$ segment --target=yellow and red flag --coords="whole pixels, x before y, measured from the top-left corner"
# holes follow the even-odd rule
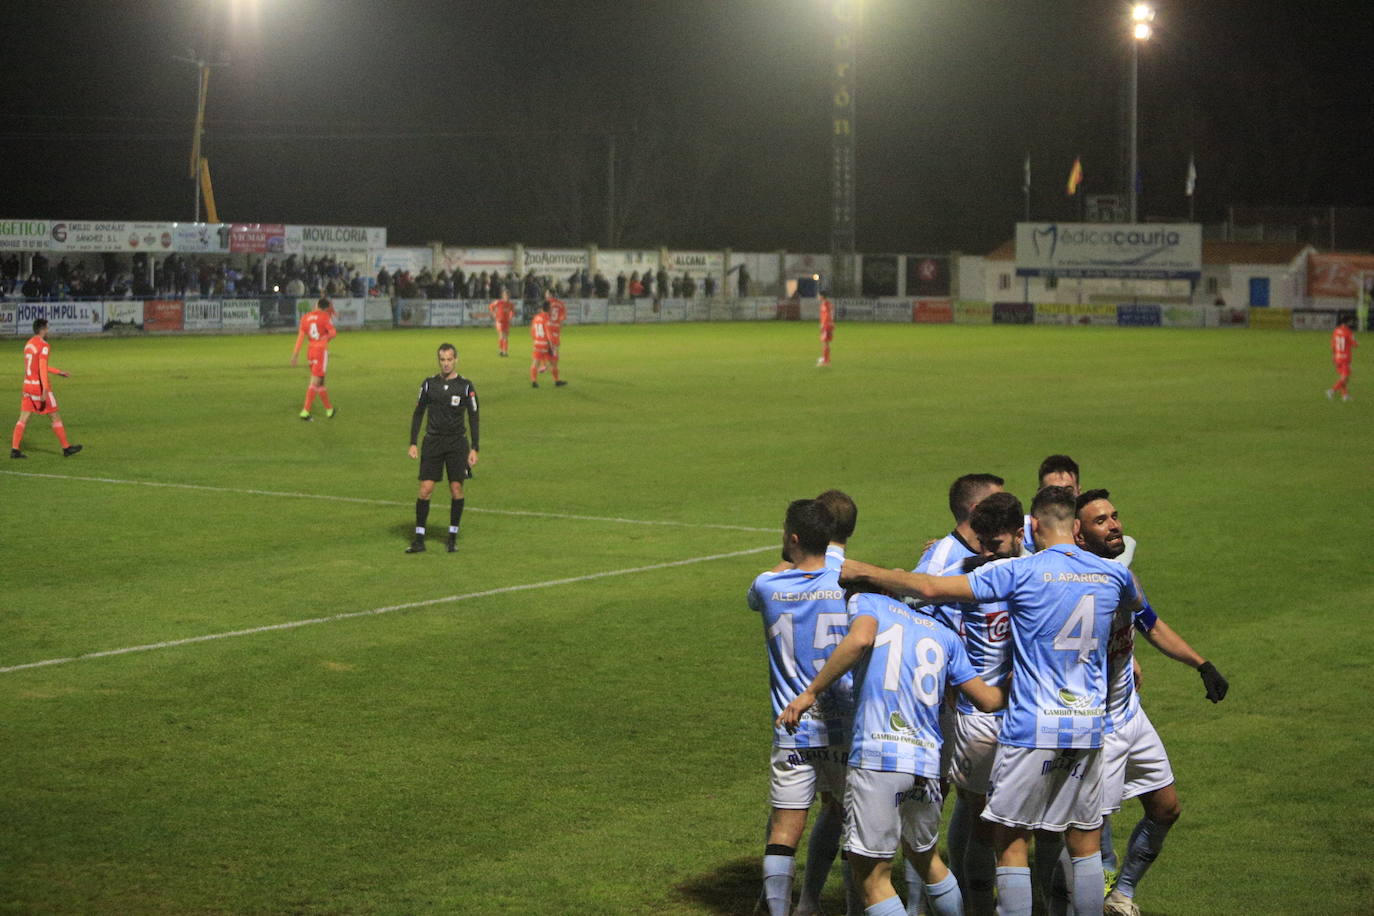
[[[1067,182],[1067,194],[1071,196],[1075,195],[1083,179],[1083,171],[1080,157],[1076,157],[1069,175]]]

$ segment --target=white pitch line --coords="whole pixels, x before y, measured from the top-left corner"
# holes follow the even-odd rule
[[[486,590],[358,611],[263,626],[101,651],[74,656],[0,667],[0,674],[94,659],[162,649],[198,643],[334,622],[521,591],[546,588],[663,569],[677,567],[777,550],[777,544],[762,547],[590,574],[535,583],[500,587]]]
[[[152,487],[250,495],[279,497],[389,506],[413,506],[413,502],[409,502],[319,494],[163,482],[12,471],[0,471],[4,475],[19,477],[38,478]],[[718,524],[649,520],[516,510],[508,510],[469,506],[465,511],[500,515],[640,525],[757,532],[768,532],[777,530],[772,528]]]

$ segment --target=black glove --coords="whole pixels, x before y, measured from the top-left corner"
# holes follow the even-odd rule
[[[1228,682],[1210,662],[1204,662],[1198,669],[1206,690],[1206,698],[1215,704],[1224,699],[1228,690]]]

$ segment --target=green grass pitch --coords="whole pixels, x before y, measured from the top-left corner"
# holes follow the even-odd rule
[[[290,336],[54,340],[62,414],[82,455],[63,460],[44,417],[30,422],[24,460],[0,468],[0,913],[348,913],[747,914],[753,909],[765,811],[769,716],[761,627],[743,602],[750,578],[774,562],[785,503],[833,486],[850,492],[861,510],[850,556],[909,568],[926,539],[947,531],[946,487],[960,472],[995,471],[1026,499],[1042,456],[1066,450],[1083,464],[1085,485],[1108,487],[1140,547],[1135,565],[1161,614],[1232,681],[1225,703],[1207,704],[1198,675],[1142,646],[1145,703],[1171,751],[1185,811],[1138,897],[1146,914],[1368,912],[1371,728],[1374,362],[1357,359],[1349,404],[1322,396],[1333,379],[1325,335],[1259,331],[840,325],[830,368],[816,368],[816,329],[804,323],[566,328],[563,389],[529,387],[523,328],[502,360],[490,330],[343,333],[330,354],[335,420],[297,421],[306,372],[288,368]],[[446,339],[482,395],[482,448],[457,554],[406,555],[417,466],[405,456],[413,394]],[[21,340],[0,344],[17,402]],[[1130,802],[1116,829],[1120,845],[1140,810]],[[92,654],[253,631],[120,654]],[[441,489],[430,522],[448,520]]]

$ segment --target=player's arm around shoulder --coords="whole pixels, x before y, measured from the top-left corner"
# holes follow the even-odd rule
[[[841,568],[840,579],[842,585],[858,585],[867,590],[880,592],[898,597],[912,596],[928,602],[953,601],[965,603],[974,599],[966,576],[934,576],[897,569],[888,569],[855,560],[846,559]]]
[[[851,615],[848,633],[836,647],[820,671],[804,691],[792,700],[778,717],[775,723],[791,732],[795,731],[803,714],[814,705],[817,697],[853,667],[873,645],[877,631],[877,619],[869,614],[857,613]]]

